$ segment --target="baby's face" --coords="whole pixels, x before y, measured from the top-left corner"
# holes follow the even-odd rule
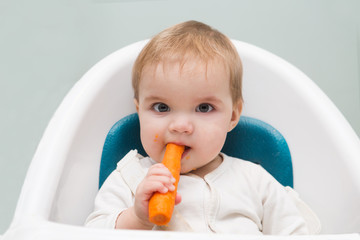
[[[187,173],[195,169],[208,166],[214,168],[221,163],[218,156],[223,146],[227,134],[237,123],[242,107],[233,107],[229,84],[229,75],[222,63],[210,61],[207,65],[198,61],[186,61],[182,68],[178,62],[173,62],[149,66],[144,69],[139,86],[139,100],[135,101],[139,115],[141,130],[141,138],[143,146],[148,155],[157,162],[161,162],[164,155],[166,144],[173,143],[186,146],[181,165],[181,173]]]

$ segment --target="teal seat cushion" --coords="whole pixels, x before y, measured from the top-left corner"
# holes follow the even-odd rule
[[[283,136],[275,128],[264,122],[250,117],[242,116],[238,124],[228,135],[222,151],[227,155],[247,160],[259,164],[271,174],[283,185],[293,187],[293,172],[290,152],[287,144]],[[140,128],[138,116],[136,113],[125,117],[116,122],[109,132],[106,138],[103,149],[100,166],[99,189],[110,173],[116,168],[117,162],[123,158],[130,150],[137,149],[140,154],[147,156],[142,146],[140,138]]]

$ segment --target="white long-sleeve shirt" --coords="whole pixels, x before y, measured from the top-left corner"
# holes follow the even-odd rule
[[[223,161],[219,167],[202,178],[190,173],[180,176],[178,191],[182,197],[182,202],[175,206],[174,214],[169,225],[169,229],[182,231],[209,232],[223,233],[288,235],[293,234],[308,234],[309,230],[304,219],[298,209],[292,198],[281,184],[274,179],[269,173],[260,166],[250,162],[230,157],[222,153]],[[114,228],[117,217],[123,210],[133,206],[136,187],[143,179],[151,165],[156,162],[147,157],[143,157],[134,150],[128,153],[118,164],[116,169],[109,176],[99,191],[95,201],[95,208],[86,221],[86,226],[109,228]]]

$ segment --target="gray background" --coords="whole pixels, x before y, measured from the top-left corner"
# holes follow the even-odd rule
[[[112,52],[133,42],[149,38],[164,28],[182,21],[193,19],[207,23],[233,38],[253,44],[274,53],[295,65],[309,76],[332,100],[348,120],[356,132],[360,136],[360,79],[359,75],[360,39],[360,1],[353,0],[169,0],[33,0],[0,0],[0,104],[1,108],[0,141],[0,186],[1,190],[0,205],[0,235],[4,232],[10,224],[25,175],[34,153],[49,120],[65,95],[80,77],[94,64]]]

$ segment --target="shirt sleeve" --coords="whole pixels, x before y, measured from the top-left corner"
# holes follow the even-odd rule
[[[133,205],[133,199],[134,197],[132,192],[127,185],[122,177],[120,171],[114,170],[109,176],[99,191],[95,199],[94,206],[94,211],[90,214],[86,220],[85,226],[89,227],[104,228],[110,228],[114,229],[118,215],[123,211]]]
[[[267,171],[260,167],[259,170],[260,177],[259,192],[262,197],[263,210],[262,223],[262,230],[263,234],[270,235],[292,235],[309,234],[309,232],[305,220],[302,216],[295,203],[282,185],[271,176]]]

